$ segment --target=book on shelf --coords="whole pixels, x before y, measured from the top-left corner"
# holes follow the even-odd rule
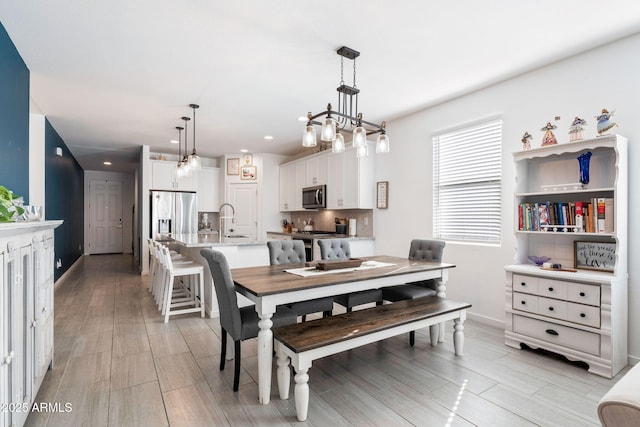
[[[586,201],[550,202],[552,201],[525,202],[518,205],[518,230],[525,231],[546,231],[600,233],[614,233],[614,198],[594,198]]]

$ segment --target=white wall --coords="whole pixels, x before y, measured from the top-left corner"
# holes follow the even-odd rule
[[[604,108],[615,111],[614,119],[620,124],[616,132],[629,138],[630,193],[629,212],[639,212],[640,196],[634,190],[634,183],[640,183],[640,171],[633,166],[640,164],[640,122],[637,118],[640,109],[640,33],[613,43],[559,62],[389,123],[387,127],[391,140],[391,153],[376,156],[376,181],[389,181],[389,209],[373,211],[377,253],[406,256],[411,238],[432,238],[432,135],[438,132],[489,117],[500,116],[503,120],[503,228],[502,245],[493,247],[447,243],[444,260],[458,265],[451,272],[447,296],[473,303],[472,314],[490,323],[501,325],[504,320],[504,297],[505,275],[503,266],[514,261],[515,242],[512,210],[515,171],[511,153],[521,149],[521,137],[526,130],[534,136],[532,146],[539,146],[543,133],[539,129],[556,116],[562,116],[555,134],[560,142],[568,141],[568,127],[573,117],[578,116],[588,121],[585,137],[596,136],[596,123],[594,116]],[[629,355],[640,359],[640,263],[634,262],[640,255],[640,224],[632,220],[629,224]]]
[[[134,175],[122,173],[97,171],[84,171],[85,210],[84,215],[85,219],[84,224],[84,241],[85,255],[89,255],[90,231],[89,233],[90,219],[90,213],[89,204],[91,200],[89,183],[93,180],[116,181],[122,182],[122,222],[123,224],[122,253],[133,253],[132,245],[135,239],[133,237],[133,222],[132,211],[135,201]]]
[[[31,112],[29,116],[29,205],[42,206],[42,218],[45,218],[45,120],[45,116],[38,112],[34,112],[34,103],[32,102],[30,108]]]

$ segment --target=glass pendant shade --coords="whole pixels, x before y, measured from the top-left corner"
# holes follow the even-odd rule
[[[308,123],[305,128],[304,133],[303,131],[302,146],[305,147],[315,147],[317,144],[316,131],[314,127],[311,123]]]
[[[192,175],[192,171],[190,166],[188,157],[184,155],[182,162],[181,161],[182,165],[181,168],[183,172],[183,177],[189,177]]]
[[[332,143],[332,152],[335,153],[341,153],[345,151],[345,143],[343,135],[339,132],[335,135],[335,139]]]
[[[200,157],[196,154],[194,153],[189,156],[189,165],[190,169],[192,172],[196,172],[201,170],[201,161]]]
[[[369,154],[369,149],[368,145],[365,140],[365,143],[360,146],[357,146],[356,149],[356,155],[358,158],[361,157],[367,157]]]
[[[333,141],[336,137],[336,122],[333,118],[327,117],[324,121],[322,125],[321,136],[321,141]]]
[[[388,136],[386,134],[382,133],[378,136],[376,144],[376,153],[387,153],[390,151],[389,140]]]
[[[366,130],[361,126],[357,126],[353,131],[353,146],[356,147],[366,146],[366,137],[367,139]]]

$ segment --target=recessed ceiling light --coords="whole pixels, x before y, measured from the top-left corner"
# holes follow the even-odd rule
[[[249,152],[248,151],[247,149],[241,149],[240,152],[245,153]]]
[[[269,135],[264,136],[264,139],[267,140],[272,140],[273,138],[273,136]]]
[[[112,165],[112,163],[108,161],[106,161],[102,164],[107,165]]]
[[[170,143],[174,144],[178,144],[180,142],[177,140],[170,140]]]

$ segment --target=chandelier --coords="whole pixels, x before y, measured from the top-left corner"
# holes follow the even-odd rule
[[[179,132],[179,147],[178,162],[176,168],[176,178],[183,178],[191,176],[195,172],[201,171],[201,160],[197,153],[195,145],[195,113],[199,106],[198,104],[189,104],[189,107],[193,109],[193,137],[192,141],[193,147],[192,151],[190,155],[187,154],[188,150],[188,142],[187,125],[191,118],[184,116],[180,118],[185,122],[184,127],[176,127]],[[181,131],[185,129],[185,145],[184,156],[182,153]]]
[[[303,147],[315,147],[317,143],[316,126],[321,126],[320,140],[326,142],[331,142],[333,152],[337,153],[344,152],[345,144],[342,132],[348,125],[353,135],[352,141],[358,157],[368,156],[367,135],[379,133],[376,143],[376,153],[389,153],[389,139],[386,133],[386,121],[376,124],[363,120],[362,113],[358,111],[358,95],[360,91],[356,84],[356,59],[361,53],[343,45],[336,53],[341,56],[340,84],[337,88],[338,96],[337,110],[333,110],[329,102],[326,111],[313,115],[310,111],[307,116],[307,123],[303,132],[302,143]],[[353,60],[353,83],[351,87],[344,83],[344,58]],[[320,121],[314,120],[323,117]]]

